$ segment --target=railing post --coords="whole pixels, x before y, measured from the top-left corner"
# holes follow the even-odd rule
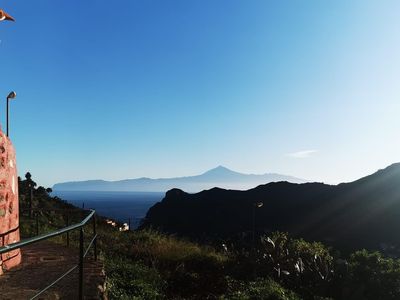
[[[81,227],[80,230],[80,237],[79,256],[79,298],[77,299],[82,300],[83,300],[83,269],[84,251],[84,242],[83,231],[83,227]]]
[[[97,233],[96,228],[96,214],[94,214],[93,217],[93,236],[96,236]],[[97,261],[97,237],[95,237],[94,242],[94,260]]]
[[[39,234],[39,223],[38,216],[38,212],[35,213],[36,225],[36,236],[40,235]]]
[[[69,247],[69,241],[70,243],[69,234],[69,230],[66,234],[66,239],[67,247]],[[69,225],[69,214],[67,211],[66,218],[66,227],[70,226]]]

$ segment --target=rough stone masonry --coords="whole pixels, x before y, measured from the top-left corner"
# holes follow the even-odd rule
[[[16,163],[16,157],[14,148],[10,140],[0,129],[0,247],[16,242],[20,240],[19,231],[19,210],[18,187],[18,183]],[[17,265],[21,262],[21,253],[19,249],[0,255],[0,275],[5,271]]]

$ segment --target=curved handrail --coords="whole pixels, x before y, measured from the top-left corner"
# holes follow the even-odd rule
[[[10,251],[15,250],[34,243],[50,238],[60,235],[81,227],[85,226],[88,221],[92,218],[95,213],[95,210],[90,209],[90,214],[83,220],[79,223],[71,225],[55,231],[30,238],[25,239],[21,241],[6,245],[0,248],[0,254],[2,254]]]
[[[76,229],[80,228],[79,247],[79,263],[70,269],[55,280],[32,297],[31,299],[35,299],[41,295],[58,282],[68,275],[73,271],[78,268],[79,270],[79,288],[78,293],[79,299],[83,300],[83,271],[84,273],[83,261],[92,245],[94,245],[94,260],[97,261],[97,248],[96,243],[97,239],[96,226],[96,221],[95,210],[89,209],[90,213],[86,218],[79,223],[68,226],[54,231],[46,234],[38,235],[34,237],[25,239],[21,241],[6,245],[0,248],[0,255],[7,252],[14,250],[19,249],[25,246],[32,244],[66,233],[68,237],[69,232]],[[93,217],[93,237],[88,246],[85,252],[84,250],[84,233],[83,228],[88,222]]]

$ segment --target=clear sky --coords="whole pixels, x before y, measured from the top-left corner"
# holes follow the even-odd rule
[[[168,177],[199,174],[219,164],[243,173],[276,172],[329,183],[349,181],[368,174],[400,160],[400,1],[328,1],[242,0],[178,1],[124,0],[112,1],[52,0],[22,1],[0,0],[0,7],[17,19],[15,23],[0,22],[0,72],[1,122],[5,127],[5,97],[11,89],[19,94],[11,106],[10,134],[16,148],[20,176],[29,170],[39,184],[47,186],[63,181],[87,179],[103,179],[112,180],[140,177]]]

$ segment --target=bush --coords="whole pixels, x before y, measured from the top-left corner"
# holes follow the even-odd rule
[[[341,293],[336,296],[340,299],[379,299],[383,300],[400,299],[400,260],[383,257],[381,253],[377,252],[369,252],[365,250],[354,252],[350,257],[348,263],[345,268],[340,271],[337,275],[338,279],[336,284]]]
[[[312,242],[307,242],[301,239],[292,239],[285,233],[275,232],[269,236],[263,236],[257,244],[255,250],[237,252],[236,256],[233,262],[230,266],[230,273],[238,279],[250,281],[260,277],[269,277],[303,296],[308,299],[313,299],[316,295],[325,297],[330,295],[331,290],[330,286],[333,279],[333,258],[330,254],[329,249],[320,243]]]

